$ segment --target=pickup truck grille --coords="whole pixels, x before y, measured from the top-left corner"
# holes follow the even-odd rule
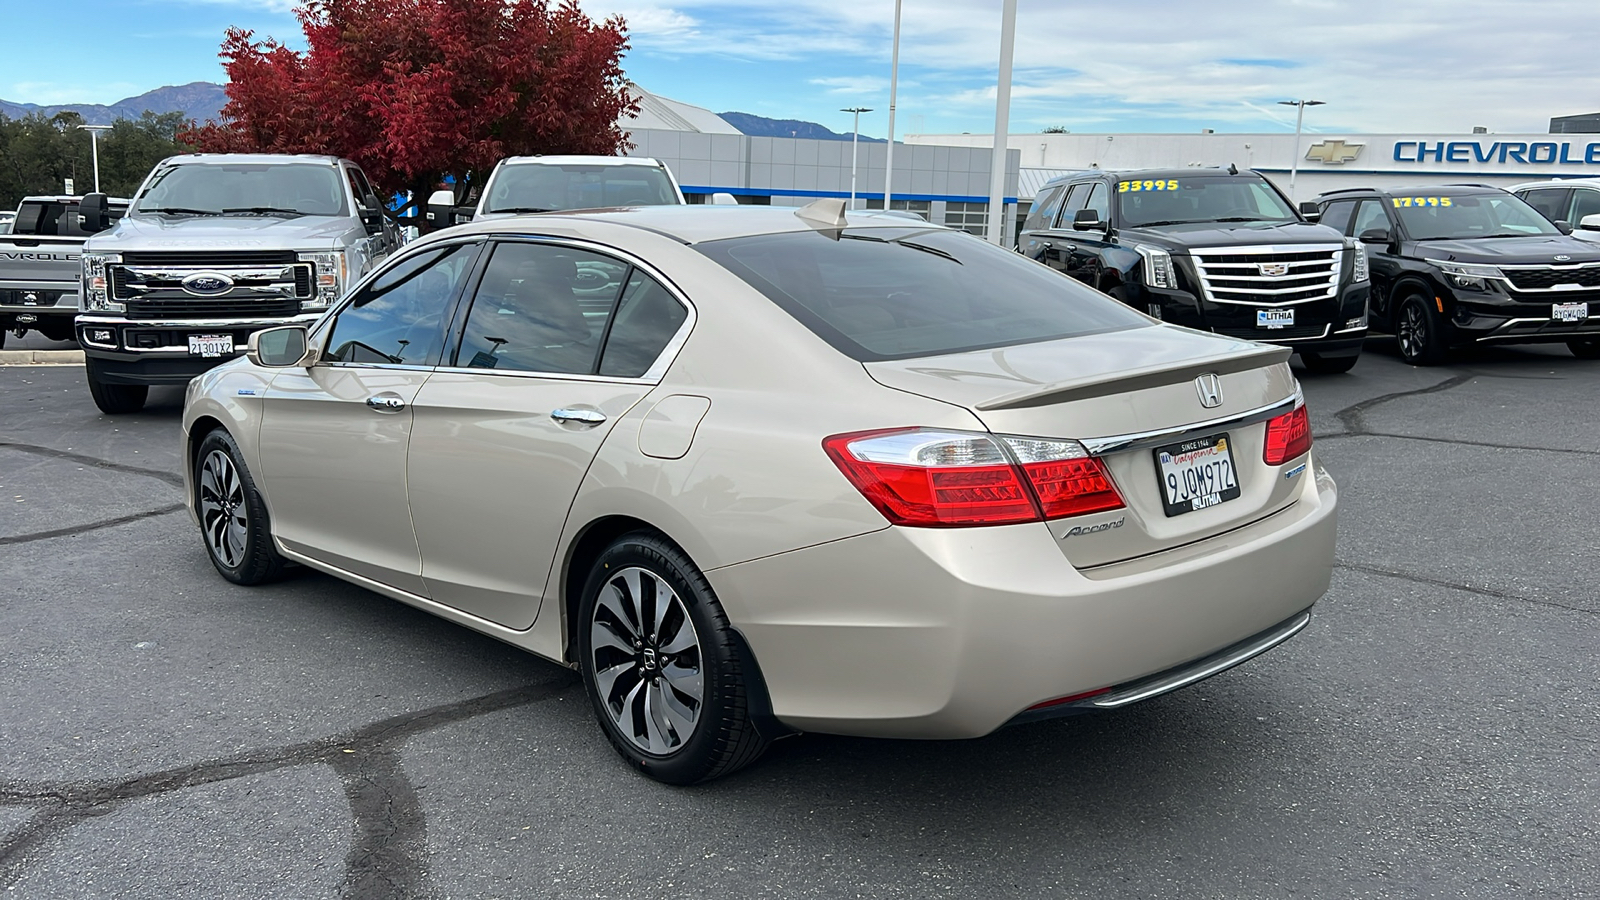
[[[1279,307],[1312,302],[1337,296],[1343,248],[1335,245],[1314,245],[1302,247],[1259,247],[1217,248],[1191,251],[1204,299],[1214,303],[1266,307]]]
[[[1572,266],[1532,266],[1524,267],[1502,266],[1502,270],[1515,289],[1524,291],[1533,290],[1553,290],[1559,285],[1577,285],[1587,288],[1600,288],[1600,265],[1591,264]]]
[[[293,299],[310,299],[314,294],[314,274],[310,263],[273,263],[250,266],[237,265],[136,265],[125,262],[110,267],[111,299],[126,301],[200,302],[209,304],[244,303]],[[229,282],[220,293],[192,291],[185,287],[184,279],[200,274],[217,274],[226,276]]]
[[[298,261],[294,251],[146,251],[122,253],[122,263],[132,266],[165,266],[199,268],[204,269],[235,266],[246,267],[287,265]]]
[[[126,318],[138,320],[154,320],[174,318],[279,318],[297,315],[300,311],[300,301],[275,299],[261,300],[206,300],[197,299],[130,299],[125,302]]]

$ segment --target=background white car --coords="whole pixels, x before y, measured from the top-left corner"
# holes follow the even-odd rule
[[[1558,179],[1520,184],[1512,187],[1511,191],[1553,222],[1566,222],[1573,227],[1572,235],[1587,241],[1600,243],[1600,178],[1582,179]]]

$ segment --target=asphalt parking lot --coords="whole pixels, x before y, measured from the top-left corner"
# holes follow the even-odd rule
[[[217,578],[179,501],[179,389],[154,389],[145,413],[114,419],[97,414],[77,367],[0,369],[0,885],[7,897],[401,897],[824,898],[847,897],[1551,897],[1600,897],[1600,528],[1600,363],[1576,361],[1562,348],[1507,348],[1426,370],[1400,364],[1388,339],[1376,339],[1351,375],[1303,376],[1320,457],[1342,487],[1339,568],[1310,628],[1281,649],[1192,688],[1115,713],[1017,727],[971,742],[920,743],[803,736],[779,742],[760,763],[721,781],[688,790],[661,786],[628,772],[602,738],[574,673],[374,594],[307,570],[268,588],[238,588]]]

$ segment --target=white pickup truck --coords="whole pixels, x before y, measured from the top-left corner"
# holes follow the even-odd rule
[[[682,191],[665,164],[653,158],[615,157],[592,155],[510,156],[500,161],[492,171],[474,205],[456,206],[453,191],[444,188],[429,197],[427,219],[434,230],[460,223],[521,214],[583,209],[686,204]]]
[[[7,331],[18,337],[33,329],[53,341],[73,341],[73,326],[78,307],[80,252],[88,233],[78,226],[79,196],[32,196],[23,198],[6,233],[0,234],[0,347],[4,346]],[[129,202],[123,199],[108,199],[107,218],[120,220]]]

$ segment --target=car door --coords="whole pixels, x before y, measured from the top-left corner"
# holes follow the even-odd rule
[[[470,305],[466,306],[452,365],[440,368],[418,394],[408,467],[412,519],[422,559],[422,574],[433,600],[515,630],[528,628],[535,620],[565,519],[586,471],[614,424],[650,391],[660,376],[656,361],[689,323],[689,309],[660,280],[628,260],[587,247],[547,241],[506,239],[495,245]]]
[[[1083,207],[1088,197],[1091,185],[1084,182],[1069,185],[1069,190],[1054,221],[1045,223],[1045,227],[1049,228],[1042,243],[1042,261],[1068,275],[1076,236],[1072,224],[1076,212]]]
[[[479,241],[464,241],[433,247],[401,259],[359,290],[320,327],[312,343],[322,348],[319,362],[307,368],[284,370],[275,376],[263,401],[260,447],[263,479],[277,536],[287,549],[414,594],[426,595],[415,537],[411,528],[405,478],[407,447],[412,428],[412,402],[440,359],[451,314],[479,250]]]
[[[1042,257],[1048,238],[1046,232],[1053,226],[1061,205],[1067,192],[1067,185],[1060,184],[1046,188],[1037,199],[1024,224],[1024,229],[1019,241],[1019,252],[1032,259],[1043,261]]]
[[[1064,228],[1071,230],[1070,253],[1066,265],[1067,274],[1091,286],[1099,287],[1104,269],[1104,252],[1110,244],[1110,192],[1105,182],[1096,181],[1089,184],[1089,190],[1081,208],[1095,211],[1102,225],[1096,229],[1081,231],[1073,230],[1071,219],[1064,219]]]
[[[350,186],[358,218],[376,212],[380,217],[380,223],[376,231],[368,229],[367,236],[357,242],[358,252],[364,259],[364,268],[352,273],[352,277],[359,277],[381,263],[397,244],[393,223],[383,213],[380,200],[359,168],[352,165],[345,167],[345,173]]]
[[[1400,260],[1391,250],[1396,246],[1400,237],[1396,224],[1390,217],[1387,209],[1388,201],[1381,198],[1363,198],[1358,201],[1350,221],[1348,235],[1360,239],[1361,235],[1380,229],[1388,232],[1391,240],[1383,243],[1363,243],[1368,257],[1371,286],[1370,305],[1371,311],[1386,323],[1388,318],[1390,294],[1401,269]]]

